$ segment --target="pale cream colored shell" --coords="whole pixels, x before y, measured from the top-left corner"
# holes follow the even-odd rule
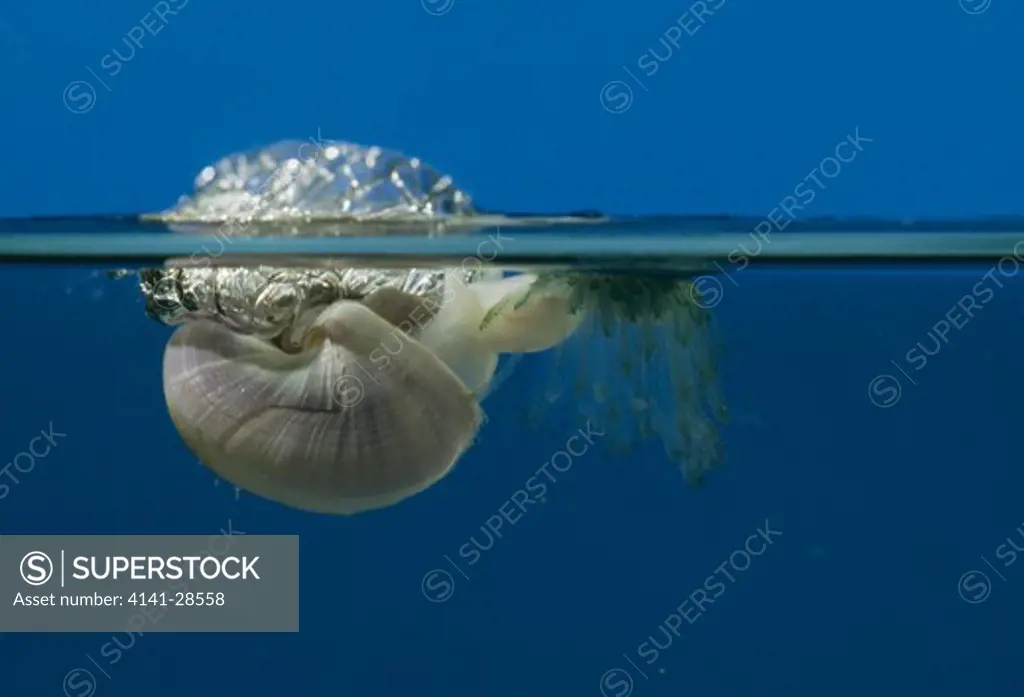
[[[186,443],[208,467],[238,487],[286,505],[314,512],[348,514],[390,505],[423,490],[444,476],[472,443],[483,416],[472,390],[432,351],[360,302],[339,300],[317,316],[306,333],[304,351],[291,355],[260,339],[235,333],[216,323],[198,320],[177,330],[166,347],[163,371],[164,391],[171,417]],[[486,372],[487,357],[480,358],[471,373],[477,377]],[[380,353],[383,346],[391,346],[395,352]]]

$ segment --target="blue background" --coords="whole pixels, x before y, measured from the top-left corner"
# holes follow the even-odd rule
[[[1024,564],[986,569],[1008,536],[1024,546],[1019,455],[1021,295],[1014,278],[908,382],[904,356],[988,268],[945,274],[811,273],[796,277],[747,271],[716,312],[725,346],[721,379],[736,418],[725,434],[729,460],[702,491],[690,489],[653,443],[624,460],[590,451],[463,578],[452,570],[455,593],[444,603],[429,603],[420,591],[424,574],[446,562],[573,432],[567,413],[528,435],[518,421],[549,366],[544,356],[524,360],[486,407],[491,419],[478,444],[443,483],[393,509],[348,519],[311,516],[235,493],[194,462],[166,418],[159,383],[160,352],[169,332],[144,318],[135,289],[77,270],[4,268],[0,279],[5,327],[0,465],[49,424],[69,435],[0,501],[3,532],[216,532],[229,523],[243,532],[295,532],[302,536],[302,633],[295,635],[144,635],[110,665],[100,654],[111,635],[0,636],[0,695],[59,695],[69,670],[92,670],[97,695],[262,694],[597,695],[606,670],[630,670],[636,695],[1019,694]],[[766,214],[855,128],[874,141],[819,195],[808,215],[939,216],[1022,214],[1019,93],[1024,6],[1003,0],[972,16],[953,0],[727,1],[649,77],[637,64],[686,10],[689,3],[459,0],[440,16],[415,1],[280,3],[190,0],[112,76],[103,61],[154,6],[147,0],[110,0],[103,3],[5,4],[0,10],[1,137],[0,216],[151,211],[171,204],[203,165],[229,152],[286,137],[346,139],[404,150],[450,173],[484,205],[511,210]],[[641,674],[623,659],[651,634],[766,519],[784,534]],[[865,388],[880,373],[896,373],[904,392],[893,409],[873,407]],[[958,578],[973,568],[992,577],[992,597],[972,606],[958,597]],[[630,108],[611,114],[601,92],[613,80],[630,86]],[[616,674],[605,697],[625,697]]]

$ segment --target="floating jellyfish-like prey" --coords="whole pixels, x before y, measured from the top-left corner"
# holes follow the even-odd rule
[[[446,475],[472,443],[484,419],[481,406],[501,355],[556,350],[558,362],[572,361],[579,368],[573,407],[628,446],[638,437],[659,436],[693,480],[717,461],[716,421],[723,409],[712,388],[714,364],[704,338],[708,317],[695,302],[689,281],[590,276],[576,273],[505,275],[496,268],[404,269],[229,267],[208,263],[221,252],[208,251],[140,274],[148,313],[166,324],[179,326],[165,349],[163,383],[169,413],[184,441],[208,467],[238,487],[288,506],[321,513],[348,514],[391,505],[428,487]],[[339,235],[370,221],[430,221],[429,235],[484,225],[467,195],[420,161],[376,148],[340,143],[314,148],[295,140],[228,157],[200,172],[195,194],[155,217],[210,234],[209,225],[222,224],[234,234],[261,234],[260,222],[272,221],[271,234],[281,234],[283,222],[299,235],[310,221],[340,220]],[[558,386],[545,392],[545,404],[555,403],[564,395]]]
[[[651,437],[660,438],[669,457],[680,465],[689,482],[699,483],[721,460],[718,427],[727,420],[727,409],[717,386],[716,350],[710,313],[701,302],[701,295],[690,279],[557,273],[505,279],[506,288],[493,281],[482,285],[493,289],[482,294],[487,312],[481,330],[490,348],[497,351],[532,352],[556,346],[550,380],[531,416],[538,422],[546,408],[567,406],[602,427],[620,454],[627,455],[634,444]]]

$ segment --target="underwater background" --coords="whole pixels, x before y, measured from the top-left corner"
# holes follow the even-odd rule
[[[520,360],[484,406],[489,419],[478,443],[443,482],[395,507],[350,518],[318,516],[284,508],[218,483],[181,442],[166,414],[158,376],[168,330],[145,317],[135,283],[106,279],[101,268],[0,267],[3,326],[0,464],[10,463],[43,430],[55,446],[0,492],[2,533],[293,533],[301,536],[301,632],[297,634],[25,634],[0,636],[0,694],[5,695],[512,695],[778,695],[1020,694],[1020,619],[1024,606],[1024,476],[1019,466],[1023,286],[1010,262],[930,269],[741,271],[714,308],[722,354],[719,378],[733,418],[722,432],[726,459],[701,488],[690,487],[654,440],[619,458],[596,442],[549,483],[544,503],[530,504],[491,537],[486,526],[576,432],[574,413],[556,411],[535,431],[522,424],[552,367],[545,354]],[[163,209],[189,190],[197,170],[227,153],[285,138],[348,140],[402,150],[452,175],[482,206],[511,211],[770,215],[802,185],[816,194],[796,216],[963,217],[1024,214],[1020,120],[1023,6],[1006,0],[667,1],[413,0],[271,3],[234,0],[110,0],[0,5],[1,139],[0,216],[125,213]],[[967,320],[954,308],[980,282],[992,295]],[[832,175],[819,169],[843,141],[859,145]],[[694,603],[696,590],[715,587],[714,602]]]

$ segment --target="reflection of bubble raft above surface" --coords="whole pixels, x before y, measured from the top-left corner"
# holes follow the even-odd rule
[[[690,279],[551,275],[539,278],[537,285],[554,282],[572,285],[573,306],[589,315],[570,339],[554,350],[551,379],[540,405],[531,414],[534,424],[541,422],[547,409],[575,402],[581,418],[602,426],[616,451],[625,456],[639,440],[658,437],[672,460],[680,464],[689,482],[700,483],[705,473],[717,465],[721,457],[718,426],[726,420],[727,411],[717,385],[716,346],[710,313],[695,302]],[[571,394],[565,394],[565,377],[570,379]]]
[[[178,233],[213,235],[186,258],[168,260],[161,269],[142,269],[138,274],[147,314],[165,325],[176,326],[195,319],[211,319],[236,331],[272,339],[287,331],[304,313],[343,298],[360,298],[387,286],[421,297],[441,295],[449,275],[466,282],[499,277],[501,272],[487,263],[495,258],[490,245],[479,245],[478,257],[467,258],[457,267],[386,268],[376,265],[361,267],[345,262],[332,269],[314,258],[312,267],[282,266],[236,267],[224,264],[224,255],[230,256],[234,237],[269,235],[301,236],[406,234],[438,236],[457,231],[481,230],[495,218],[477,214],[468,194],[454,185],[452,178],[419,159],[385,148],[317,138],[280,141],[255,149],[229,154],[200,169],[193,193],[181,197],[172,209],[145,217],[166,222]],[[219,224],[214,232],[208,225]]]
[[[292,220],[297,217],[342,216],[384,218],[435,217],[449,215],[467,215],[475,212],[468,195],[453,185],[452,179],[417,158],[384,148],[318,138],[305,141],[285,140],[247,151],[230,154],[203,168],[196,177],[194,194],[180,198],[175,207],[159,216],[169,220],[201,221]]]

